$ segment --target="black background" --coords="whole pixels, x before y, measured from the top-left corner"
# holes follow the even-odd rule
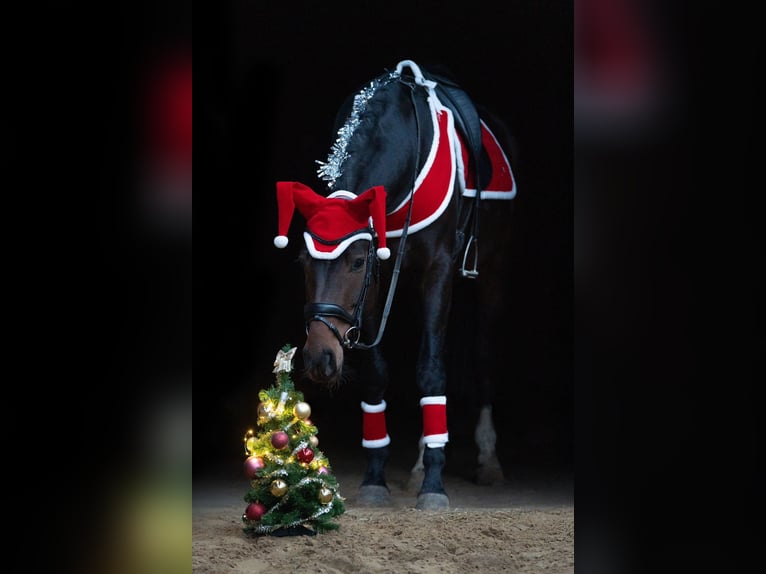
[[[503,296],[510,300],[510,317],[496,341],[504,360],[496,379],[500,460],[510,473],[522,465],[565,471],[572,465],[573,177],[573,14],[570,2],[478,2],[456,10],[441,2],[386,3],[360,2],[340,8],[326,3],[233,2],[205,16],[205,50],[195,55],[195,142],[196,230],[204,232],[205,242],[197,244],[196,298],[205,302],[196,315],[194,410],[194,469],[202,473],[219,463],[238,472],[243,430],[253,425],[258,390],[272,384],[271,365],[277,350],[285,343],[303,347],[302,274],[295,261],[304,221],[295,217],[287,250],[273,248],[277,217],[274,184],[279,180],[299,180],[317,189],[315,160],[325,159],[334,136],[331,126],[344,97],[403,59],[446,66],[475,101],[488,105],[504,119],[515,136],[518,150],[512,161],[519,187],[513,222],[513,248],[503,255],[513,272]],[[421,422],[414,376],[417,325],[407,324],[416,303],[398,295],[382,347],[389,357],[393,385],[387,396],[393,447],[415,450]],[[347,448],[359,453],[361,432],[359,397],[352,383],[332,393],[295,381],[311,403],[327,454]],[[451,361],[449,425],[454,450],[472,442],[471,389],[461,382],[472,358]],[[460,335],[451,336],[452,358],[460,348]],[[462,473],[465,461],[449,470]]]
[[[635,148],[620,141],[576,146],[572,169],[572,3],[539,1],[524,3],[355,3],[351,6],[310,3],[238,2],[194,7],[194,94],[197,263],[194,350],[194,470],[225,469],[238,456],[242,427],[252,421],[252,392],[269,382],[275,348],[302,335],[299,307],[274,305],[301,296],[297,270],[272,248],[275,206],[263,207],[277,179],[309,179],[328,149],[330,119],[342,97],[402,58],[447,63],[468,91],[500,112],[520,140],[515,261],[524,274],[508,288],[526,296],[515,311],[524,328],[508,334],[533,354],[508,361],[516,376],[512,441],[503,441],[504,462],[531,460],[530,419],[553,433],[542,452],[570,462],[576,438],[577,569],[592,572],[742,570],[757,546],[763,490],[760,390],[764,360],[763,249],[759,182],[761,161],[760,18],[739,11],[655,1],[666,23],[660,57],[677,63],[673,71],[679,91],[673,127]],[[187,388],[191,372],[191,243],[139,236],[130,204],[137,157],[138,83],[152,57],[166,45],[191,44],[191,6],[186,3],[118,3],[9,5],[4,12],[2,46],[5,97],[3,167],[11,167],[4,195],[7,409],[2,421],[11,492],[15,555],[24,570],[50,548],[50,562],[63,569],[71,555],[90,556],[97,541],[120,520],[127,498],[113,487],[119,477],[144,470],[133,454],[145,406],[157,402],[170,372]],[[578,266],[574,304],[571,295],[572,172],[577,188],[576,208],[594,219],[610,257],[592,257],[587,277]],[[323,437],[331,430],[332,407],[348,401],[350,419],[358,418],[357,402],[345,396],[324,399],[311,396]],[[535,372],[554,390],[535,398]],[[557,406],[542,416],[525,405]],[[358,447],[357,431],[337,443]],[[576,309],[573,361],[571,307]]]

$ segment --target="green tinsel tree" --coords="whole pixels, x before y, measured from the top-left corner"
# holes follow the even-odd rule
[[[339,525],[332,520],[345,512],[344,500],[339,493],[337,480],[332,474],[329,461],[318,447],[317,428],[309,419],[311,411],[301,392],[296,390],[290,376],[295,348],[286,344],[278,353],[274,364],[277,384],[259,392],[260,401],[257,411],[258,434],[249,429],[244,438],[246,459],[245,472],[252,486],[243,499],[249,503],[242,517],[245,532],[250,535],[270,534],[274,535],[311,534],[337,529]]]

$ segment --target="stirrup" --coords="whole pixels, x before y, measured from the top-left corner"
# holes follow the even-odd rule
[[[478,239],[471,235],[465,249],[463,260],[460,272],[463,277],[474,279],[479,275],[477,268],[478,260]],[[466,263],[472,244],[474,244],[473,269],[466,269]]]

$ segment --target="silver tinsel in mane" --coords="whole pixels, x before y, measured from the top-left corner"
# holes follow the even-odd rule
[[[338,136],[332,146],[326,162],[315,160],[320,166],[317,171],[320,178],[328,182],[328,188],[332,190],[336,181],[342,174],[342,166],[348,156],[347,147],[354,132],[361,123],[361,115],[365,110],[369,101],[373,96],[378,88],[387,84],[399,77],[399,73],[391,72],[373,80],[356,94],[353,101],[352,109],[345,123],[337,132]]]

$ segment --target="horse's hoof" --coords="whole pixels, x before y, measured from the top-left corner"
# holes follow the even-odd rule
[[[490,464],[486,465],[482,465],[477,468],[475,476],[475,482],[479,485],[489,486],[504,483],[505,479],[502,469],[499,465],[493,465]]]
[[[446,494],[436,493],[423,493],[418,495],[415,508],[419,510],[444,510],[449,509],[449,499]]]
[[[357,499],[357,505],[364,507],[388,507],[392,506],[392,502],[388,488],[380,485],[364,485],[359,488],[359,493]]]

